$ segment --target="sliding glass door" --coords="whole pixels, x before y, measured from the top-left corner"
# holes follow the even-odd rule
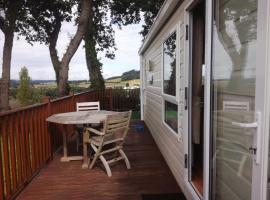
[[[258,90],[262,80],[258,79],[258,70],[262,70],[258,64],[258,39],[257,35],[258,17],[258,0],[214,0],[213,8],[212,41],[212,50],[211,105],[211,127],[212,153],[211,183],[212,199],[219,200],[251,200],[258,194],[254,194],[255,182],[254,176],[260,171],[261,139],[262,132],[259,127],[261,122],[260,116],[263,114],[262,105],[258,100],[260,98]]]

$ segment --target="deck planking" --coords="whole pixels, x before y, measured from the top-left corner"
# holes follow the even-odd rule
[[[17,198],[19,200],[31,200],[35,199],[44,200],[59,200],[67,199],[85,200],[89,199],[94,200],[141,200],[141,194],[177,193],[181,192],[173,176],[160,152],[151,135],[146,127],[143,133],[136,132],[133,126],[130,130],[125,144],[124,149],[131,163],[131,169],[127,171],[124,162],[118,162],[118,164],[112,167],[112,178],[108,177],[105,172],[100,166],[96,166],[91,170],[81,168],[82,161],[73,161],[66,163],[60,162],[61,152],[55,156],[55,157],[33,180]],[[75,149],[75,143],[71,144],[72,149]],[[132,122],[133,125],[142,122]]]

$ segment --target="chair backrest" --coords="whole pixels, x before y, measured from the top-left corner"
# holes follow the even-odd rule
[[[124,141],[125,138],[129,129],[129,127],[132,111],[126,111],[128,112],[123,112],[112,115],[108,115],[104,124],[104,129],[105,137],[109,137],[113,136],[115,142],[120,141]]]
[[[98,110],[99,112],[100,108],[100,104],[99,101],[95,102],[81,102],[76,104],[76,111],[85,111]]]
[[[223,110],[226,111],[249,111],[250,109],[249,102],[243,101],[245,102],[239,101],[223,101]]]

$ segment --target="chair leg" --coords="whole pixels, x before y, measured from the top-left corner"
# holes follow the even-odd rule
[[[105,156],[100,155],[102,156],[99,156],[99,158],[102,162],[106,170],[108,177],[111,177],[112,175],[111,170],[109,165],[104,157]]]
[[[94,157],[91,163],[90,164],[89,169],[92,169],[99,155],[96,153],[94,156]]]
[[[91,145],[91,146],[94,151],[95,152],[94,157],[91,163],[90,164],[89,169],[92,169],[96,161],[99,156],[99,155],[101,148],[101,147],[98,148],[92,144]]]
[[[119,149],[119,152],[124,159],[126,164],[127,169],[130,169],[131,168],[130,163],[126,155],[122,149]]]

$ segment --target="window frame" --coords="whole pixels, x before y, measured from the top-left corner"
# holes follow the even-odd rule
[[[177,38],[178,34],[177,27],[174,27],[166,36],[162,41],[162,77],[161,81],[162,79],[162,85],[161,83],[162,89],[162,96],[167,96],[169,98],[177,98],[178,96],[178,89],[177,85],[178,86],[177,82],[178,78],[177,79],[178,71],[177,67],[178,65],[178,52],[179,48],[178,41],[178,36]],[[164,44],[168,38],[169,38],[175,33],[176,35],[176,94],[175,96],[165,93],[164,92]]]
[[[179,130],[179,125],[180,121],[179,112],[180,110],[179,105],[180,85],[180,72],[179,74],[180,66],[180,36],[179,38],[180,30],[180,25],[178,22],[165,36],[162,41],[162,46],[161,44],[162,52],[162,64],[161,71],[162,69],[161,77],[161,84],[162,90],[161,88],[162,100],[162,121],[166,128],[179,140],[183,137],[182,136]],[[164,93],[164,44],[168,38],[172,36],[175,32],[176,36],[176,42],[175,40],[176,46],[176,87],[176,92],[175,96]],[[177,107],[177,131],[174,130],[165,120],[165,101],[176,105]]]
[[[179,138],[179,133],[180,135],[179,130],[179,107],[178,103],[175,103],[175,101],[171,102],[172,101],[165,99],[167,98],[163,98],[162,103],[162,119],[163,123],[167,128],[168,130],[169,128],[170,132],[178,138]],[[165,106],[165,102],[168,102],[173,104],[177,106],[177,133],[165,120],[165,111],[166,113]]]

